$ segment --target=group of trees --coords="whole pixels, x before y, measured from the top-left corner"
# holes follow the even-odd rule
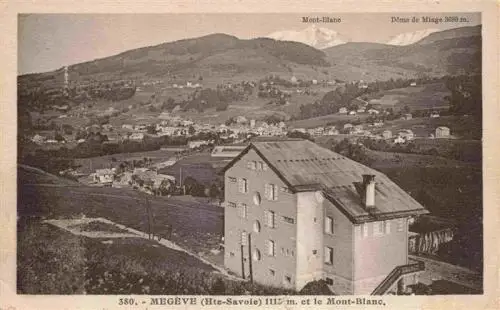
[[[337,113],[341,107],[345,107],[349,109],[356,109],[357,107],[353,100],[359,97],[364,100],[367,100],[369,94],[374,94],[383,91],[399,88],[409,87],[413,81],[419,84],[417,85],[431,83],[437,81],[438,79],[425,78],[413,79],[392,79],[385,81],[377,81],[366,84],[366,87],[361,87],[360,82],[353,82],[345,84],[345,86],[336,88],[336,89],[325,94],[322,99],[313,103],[300,105],[300,114],[295,118],[300,119],[305,119],[330,114]]]
[[[445,82],[446,87],[450,90],[451,94],[445,98],[448,102],[450,106],[450,113],[457,115],[470,115],[481,121],[482,116],[482,85],[481,81],[482,77],[481,75],[464,75],[460,76],[446,77]]]
[[[207,89],[197,90],[191,95],[191,98],[183,103],[184,107],[183,110],[195,110],[201,112],[209,108],[213,108],[215,107],[217,111],[223,111],[227,109],[230,103],[235,101],[244,100],[246,96],[244,91],[240,89],[230,88],[216,88],[218,89],[205,88]]]

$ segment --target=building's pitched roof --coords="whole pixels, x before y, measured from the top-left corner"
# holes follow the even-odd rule
[[[253,142],[237,157],[232,160],[223,170],[224,172],[229,168],[251,149],[255,150],[271,168],[293,192],[319,190],[352,221],[356,223],[427,213],[429,212],[408,194],[383,174],[377,171],[320,146],[308,140],[294,140],[289,140],[258,142]],[[362,197],[355,186],[361,182],[363,174],[375,174],[376,188],[375,208],[368,210],[363,205]]]

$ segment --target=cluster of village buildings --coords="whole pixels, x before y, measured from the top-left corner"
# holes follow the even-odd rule
[[[230,125],[222,124],[218,125],[212,124],[201,124],[164,112],[159,117],[159,122],[152,124],[141,123],[137,124],[124,124],[119,128],[115,128],[110,124],[85,126],[85,131],[99,132],[107,136],[108,141],[143,141],[147,135],[159,137],[164,136],[183,137],[191,137],[201,133],[217,133],[222,140],[229,139],[237,140],[246,138],[250,135],[261,136],[284,136],[288,133],[295,131],[308,134],[312,136],[332,136],[342,134],[361,136],[369,138],[388,140],[395,144],[405,143],[414,139],[415,135],[411,129],[402,129],[394,133],[390,130],[379,130],[385,124],[379,120],[366,124],[356,124],[346,123],[341,126],[320,126],[312,128],[290,128],[283,121],[270,124],[264,121],[249,119],[243,116],[236,116]],[[76,140],[70,135],[64,135],[64,141],[58,141],[53,138],[37,134],[32,137],[32,141],[38,144],[52,144],[68,142],[85,142],[85,138]],[[434,133],[425,138],[451,138],[449,127],[440,126],[436,128]],[[189,141],[188,148],[194,148],[212,143],[214,141],[204,140],[200,141]],[[403,116],[407,119],[411,119],[411,114]],[[150,132],[152,126],[155,133]]]

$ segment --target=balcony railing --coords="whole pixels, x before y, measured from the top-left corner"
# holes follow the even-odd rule
[[[398,266],[394,269],[391,272],[374,290],[370,295],[381,295],[385,294],[390,287],[404,275],[413,273],[425,270],[425,264],[421,261],[405,265]]]

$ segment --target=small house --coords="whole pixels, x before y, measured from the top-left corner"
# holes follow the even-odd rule
[[[435,136],[436,138],[440,138],[449,137],[450,135],[450,129],[447,127],[441,126],[437,128],[436,127]]]
[[[114,173],[113,169],[97,169],[95,173],[92,174],[94,183],[97,183],[105,185],[110,185],[113,183],[114,179]]]
[[[392,131],[388,130],[384,130],[386,131],[383,131],[382,136],[384,139],[388,139],[392,138]]]
[[[394,140],[394,144],[402,144],[406,142],[406,141],[403,137],[399,136],[397,136]]]
[[[348,112],[347,108],[345,107],[341,107],[338,112],[340,114],[347,114]]]

